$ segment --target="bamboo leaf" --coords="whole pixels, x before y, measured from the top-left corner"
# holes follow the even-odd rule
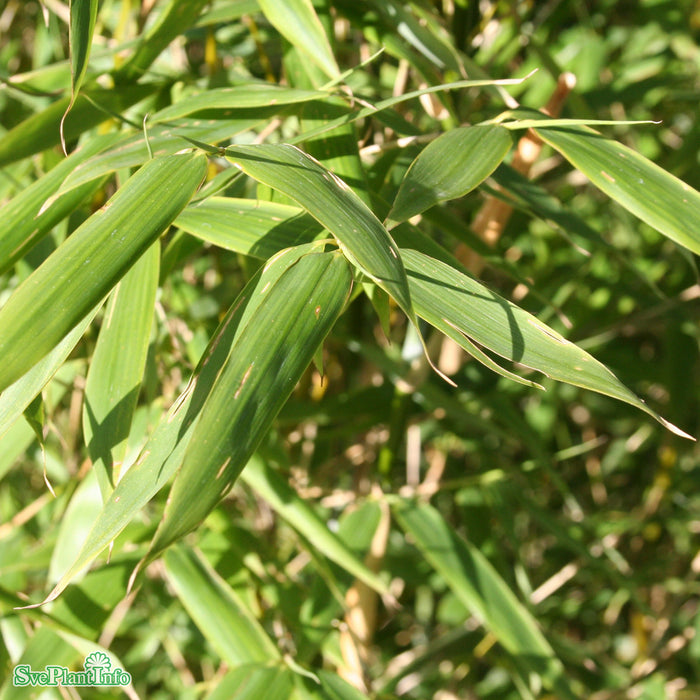
[[[226,149],[226,158],[253,178],[281,192],[297,202],[333,234],[346,257],[364,273],[392,296],[411,321],[417,326],[417,321],[411,300],[405,272],[397,246],[379,220],[354,192],[340,179],[298,148],[288,145],[232,146]]]
[[[331,531],[316,513],[276,471],[259,457],[253,457],[248,463],[241,475],[241,479],[260,496],[296,530],[304,536],[312,545],[318,551],[381,594],[388,595],[388,589],[382,580],[359,560],[337,535]]]
[[[100,307],[101,303],[93,308],[46,356],[37,363],[25,374],[0,394],[0,440],[22,414],[25,409],[48,383],[78,343]]]
[[[206,700],[229,700],[234,697],[238,700],[258,700],[263,697],[267,700],[288,700],[294,697],[293,690],[294,675],[288,668],[263,666],[256,664],[246,664],[229,671],[224,677],[217,681],[216,688],[206,696]]]
[[[328,97],[328,93],[322,91],[298,89],[280,86],[268,83],[251,83],[238,86],[212,89],[189,96],[155,113],[151,119],[155,122],[161,122],[180,118],[204,111],[221,110],[221,114],[216,116],[222,119],[232,116],[234,110],[294,104],[323,99]]]
[[[340,73],[336,60],[322,25],[310,0],[288,0],[284,2],[278,2],[274,0],[258,0],[258,4],[268,20],[289,42],[301,51],[317,65],[331,78],[336,78]]]
[[[226,364],[203,409],[170,493],[163,520],[151,544],[149,560],[201,522],[231,486],[255,450],[340,313],[349,295],[352,277],[346,260],[337,253],[308,254],[289,267],[269,291],[237,341]],[[192,500],[191,493],[199,494]]]
[[[446,522],[438,511],[431,506],[397,501],[394,512],[401,527],[412,537],[425,558],[444,579],[449,587],[497,638],[501,645],[510,653],[518,667],[527,673],[534,673],[541,677],[546,686],[559,697],[574,700],[579,696],[573,692],[565,675],[563,667],[532,616],[516,597],[499,574],[479,550],[455,533],[454,527]]]
[[[156,157],[174,154],[182,150],[187,138],[215,143],[224,140],[228,141],[231,137],[254,128],[265,122],[264,116],[251,116],[246,118],[227,120],[197,120],[197,124],[184,124],[175,128],[158,124],[149,129],[148,142],[142,133],[125,135],[108,148],[102,149],[92,157],[81,162],[66,178],[50,202],[75,188],[124,168],[140,166],[149,159],[149,147]]]
[[[201,632],[225,662],[232,666],[258,662],[268,662],[280,659],[279,651],[257,620],[253,617],[237,594],[218,574],[201,554],[181,546],[175,546],[167,552],[164,559],[168,579],[179,599]]]
[[[387,218],[389,228],[422,212],[439,202],[464,196],[487,178],[502,161],[512,145],[512,140],[506,128],[492,125],[486,126],[463,127],[446,132],[430,143],[414,160],[402,181],[392,208]]]
[[[86,380],[83,408],[83,433],[90,457],[98,477],[103,498],[107,499],[120,476],[121,466],[126,454],[127,441],[143,375],[150,338],[153,314],[159,275],[160,245],[156,242],[145,252],[113,290],[106,308],[105,315]]]
[[[322,227],[301,209],[284,204],[247,199],[219,197],[211,197],[205,201],[186,208],[173,223],[183,230],[217,246],[262,259],[267,259],[287,247],[311,240],[322,231]]]
[[[180,465],[200,414],[237,339],[281,274],[301,256],[311,251],[308,245],[283,251],[269,261],[249,282],[229,310],[210,341],[187,386],[157,427],[135,463],[126,473],[103,508],[81,551],[76,555],[75,560],[44,601],[48,602],[57,598],[75,576],[96,558],[100,553],[131,521],[138,512],[170,479]]]
[[[59,222],[76,209],[80,203],[92,195],[100,187],[101,181],[95,181],[56,198],[47,206],[47,200],[54,195],[68,175],[89,158],[115,141],[116,133],[92,139],[59,163],[52,169],[14,197],[0,209],[0,219],[3,223],[3,230],[0,236],[0,274],[6,271]]]
[[[446,264],[413,250],[402,250],[417,314],[459,342],[454,330],[503,357],[541,372],[554,379],[604,394],[635,406],[653,417],[668,429],[682,437],[693,438],[657,414],[619,381],[612,372],[586,352],[528,313],[488,289],[472,278]],[[460,343],[469,352],[469,346]]]
[[[160,54],[173,40],[192,26],[210,0],[189,0],[185,2],[178,0],[170,0],[169,4],[161,10],[157,20],[146,33],[141,36],[141,40],[133,53],[114,75],[115,82],[121,85],[140,78]]]
[[[78,93],[87,71],[89,57],[98,10],[98,0],[70,0],[70,26],[69,39],[71,59],[72,87],[73,100]]]
[[[597,187],[636,216],[666,236],[695,253],[700,255],[700,193],[644,157],[620,143],[585,127],[547,128],[546,122],[535,130],[543,140],[557,150],[589,179]]]
[[[182,210],[204,177],[206,166],[206,157],[188,153],[153,160],[140,169],[104,206],[73,233],[12,295],[0,311],[0,353],[5,359],[0,372],[0,390],[7,388],[54,348],[60,341],[109,291]],[[21,354],[15,348],[24,348]]]

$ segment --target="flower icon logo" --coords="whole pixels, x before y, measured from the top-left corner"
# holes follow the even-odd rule
[[[109,671],[111,667],[111,663],[109,657],[103,652],[99,651],[95,651],[86,656],[84,663],[84,667],[86,671],[96,670],[105,671]]]

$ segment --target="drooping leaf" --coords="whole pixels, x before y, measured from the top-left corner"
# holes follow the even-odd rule
[[[454,334],[455,330],[498,355],[541,372],[551,378],[605,394],[635,406],[653,417],[670,430],[683,437],[694,439],[661,417],[622,384],[611,371],[586,352],[528,313],[488,289],[472,278],[444,263],[413,250],[402,250],[417,314],[459,342],[459,335]],[[462,344],[466,351],[470,353],[470,345]]]
[[[557,150],[578,169],[591,180],[593,184],[633,214],[666,236],[695,253],[700,255],[700,193],[635,151],[586,127],[546,128],[546,122],[535,130],[543,140]]]
[[[516,597],[503,579],[479,550],[456,533],[453,528],[433,506],[401,502],[396,504],[394,512],[402,528],[413,537],[423,556],[444,579],[449,587],[468,609],[479,618],[511,655],[515,663],[526,676],[531,673],[537,674],[546,686],[560,698],[575,700],[578,696],[572,689],[563,667],[533,617]]]
[[[397,246],[381,223],[356,194],[340,179],[298,148],[287,145],[234,146],[226,149],[226,158],[253,178],[281,192],[297,202],[333,234],[348,259],[394,298],[409,319],[416,323],[405,274]]]
[[[151,544],[149,559],[198,525],[229,489],[255,450],[340,313],[350,292],[352,274],[343,256],[335,252],[306,255],[290,266],[266,294],[255,315],[243,330],[202,411],[170,493],[164,517]]]
[[[73,233],[12,295],[0,311],[0,354],[5,358],[0,373],[0,390],[7,388],[54,348],[60,341],[109,291],[182,210],[204,177],[207,159],[202,155],[188,153],[152,160],[131,177],[105,205]],[[25,350],[21,353],[12,350],[20,347]]]
[[[387,218],[389,228],[422,212],[439,202],[464,196],[487,178],[502,161],[512,145],[512,141],[507,129],[501,126],[491,125],[458,128],[443,134],[429,144],[414,160],[402,181],[392,208]]]

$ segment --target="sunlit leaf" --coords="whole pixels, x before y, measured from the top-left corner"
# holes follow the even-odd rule
[[[336,252],[305,255],[289,268],[266,294],[254,317],[243,330],[203,409],[170,493],[164,517],[152,542],[150,556],[156,554],[199,524],[229,489],[267,432],[269,427],[341,311],[349,294],[352,277],[344,257]],[[197,498],[192,500],[191,493],[197,493]]]
[[[150,161],[130,179],[104,206],[72,234],[13,294],[0,311],[0,354],[6,359],[0,371],[0,389],[4,390],[52,350],[60,341],[109,291],[182,210],[204,177],[206,162],[205,156],[188,153]],[[10,349],[24,347],[22,354]],[[134,219],[139,221],[138,228],[133,225]]]
[[[340,72],[334,55],[322,25],[310,0],[288,0],[284,2],[278,2],[274,0],[258,0],[258,5],[272,25],[289,41],[315,63],[331,78],[337,77]]]
[[[607,138],[586,127],[546,128],[546,124],[535,129],[538,135],[560,153],[591,180],[593,184],[636,216],[676,242],[700,255],[700,193],[638,153],[618,142]]]

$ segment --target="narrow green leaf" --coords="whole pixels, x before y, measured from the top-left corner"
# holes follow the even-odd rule
[[[78,343],[100,307],[101,303],[93,308],[46,356],[37,363],[25,374],[0,394],[0,439],[20,416],[29,404],[42,390],[55,374]]]
[[[5,357],[0,372],[0,390],[7,388],[54,348],[60,341],[109,291],[182,210],[204,177],[206,169],[206,157],[188,153],[153,160],[140,169],[104,206],[73,233],[12,295],[0,311],[0,356]]]
[[[229,671],[224,677],[217,681],[215,690],[206,696],[206,700],[229,700],[234,697],[238,700],[258,700],[263,697],[267,700],[289,700],[294,697],[293,692],[293,686],[294,674],[288,668],[263,666],[256,664],[246,664]]]
[[[127,526],[140,510],[170,479],[180,465],[200,414],[237,339],[281,274],[301,256],[312,250],[308,245],[282,251],[270,261],[251,280],[228,311],[209,343],[186,388],[160,422],[135,463],[123,477],[106,503],[84,546],[76,556],[75,560],[44,601],[48,602],[57,598],[75,576],[96,558],[105,547]]]
[[[695,253],[700,255],[700,193],[633,150],[586,127],[547,128],[546,123],[534,130],[547,143],[557,150],[579,170],[590,179],[593,184],[633,214],[666,236]]]
[[[401,502],[396,504],[394,512],[401,527],[412,536],[424,557],[445,580],[448,586],[497,638],[501,645],[509,652],[520,670],[539,675],[546,686],[560,698],[578,698],[571,688],[563,668],[533,617],[516,597],[498,573],[480,551],[456,534],[453,526],[446,522],[440,513],[430,505]]]
[[[331,78],[336,78],[340,73],[336,60],[323,27],[310,0],[288,0],[281,2],[274,0],[258,0],[258,5],[272,25],[294,46],[300,50],[317,65]]]
[[[404,269],[397,246],[379,220],[354,192],[340,179],[298,148],[288,145],[235,146],[226,149],[226,157],[238,167],[253,178],[281,192],[297,202],[333,234],[346,257],[363,272],[393,297],[410,320],[417,325]]]
[[[349,295],[352,278],[349,267],[343,256],[336,252],[305,255],[289,267],[269,291],[238,339],[203,409],[170,493],[164,516],[151,545],[149,560],[200,523],[229,489],[255,450],[340,313]]]
[[[487,178],[502,161],[512,145],[512,140],[508,130],[501,126],[491,125],[458,128],[443,134],[429,144],[412,163],[402,181],[392,208],[387,218],[389,228],[422,212],[439,202],[464,196]]]
[[[91,89],[81,92],[75,100],[70,112],[66,117],[63,130],[65,140],[69,141],[111,117],[115,113],[120,113],[130,106],[155,93],[159,86],[155,83],[140,85],[127,85],[114,90],[104,89]],[[61,142],[60,124],[72,98],[66,97],[55,102],[44,110],[35,114],[19,123],[0,138],[0,167],[19,160],[57,145]]]
[[[275,511],[308,540],[315,549],[378,592],[383,595],[388,595],[388,589],[382,580],[357,558],[336,534],[331,531],[307,502],[300,498],[294,489],[271,467],[259,457],[253,457],[241,474],[241,479],[270,505]]]
[[[82,163],[115,141],[117,134],[111,134],[91,139],[48,172],[19,193],[0,209],[0,219],[3,223],[3,230],[0,234],[0,275],[6,271],[59,222],[71,213],[98,189],[101,183],[99,179],[56,198],[47,206],[47,200],[55,194],[64,180]]]
[[[89,57],[98,10],[98,0],[70,0],[70,25],[69,38],[71,61],[72,85],[73,99],[78,94],[87,70]]]
[[[140,42],[133,53],[114,75],[115,82],[121,86],[116,91],[122,90],[122,85],[142,77],[149,67],[167,46],[177,37],[192,27],[204,8],[211,0],[189,0],[185,3],[180,0],[170,0],[167,6],[161,10],[156,22],[140,38]]]
[[[267,259],[284,248],[311,240],[322,231],[322,227],[301,209],[283,204],[240,198],[211,197],[206,200],[186,208],[173,223],[183,230],[217,246],[262,259]]]
[[[243,602],[229,585],[219,575],[202,555],[182,546],[175,546],[167,552],[164,559],[168,580],[184,607],[201,632],[225,662],[232,666],[256,662],[267,662],[280,660],[280,652],[260,624],[250,613]]]
[[[107,148],[100,149],[99,153],[81,163],[68,175],[55,196],[59,197],[76,187],[113,173],[119,169],[139,166],[150,159],[148,145],[156,157],[175,154],[185,147],[187,138],[214,143],[224,140],[228,141],[231,137],[254,128],[266,121],[264,115],[230,120],[197,120],[197,124],[186,124],[174,127],[157,124],[149,128],[148,144],[142,132],[124,136]]]
[[[343,679],[336,673],[320,669],[314,673],[319,682],[298,675],[295,677],[298,700],[369,700],[369,697]]]
[[[531,315],[488,289],[472,278],[444,263],[413,250],[402,250],[415,307],[418,315],[459,342],[458,337],[453,334],[455,330],[500,356],[539,371],[554,379],[610,396],[635,406],[653,417],[671,431],[683,437],[694,439],[661,417],[624,386],[611,371],[583,350]],[[470,347],[462,345],[469,353]]]
[[[159,276],[160,246],[156,241],[138,260],[113,290],[109,300],[86,380],[83,408],[83,433],[88,452],[98,477],[104,501],[109,496],[120,476],[121,466],[127,452],[127,441],[143,375],[150,338],[154,308]]]
[[[233,115],[233,110],[267,107],[275,105],[285,105],[323,99],[328,97],[328,93],[322,91],[297,89],[266,83],[251,83],[238,86],[212,89],[186,97],[174,104],[163,108],[152,116],[152,122],[160,122],[184,117],[203,111],[217,110],[223,112],[216,117],[224,119]]]

